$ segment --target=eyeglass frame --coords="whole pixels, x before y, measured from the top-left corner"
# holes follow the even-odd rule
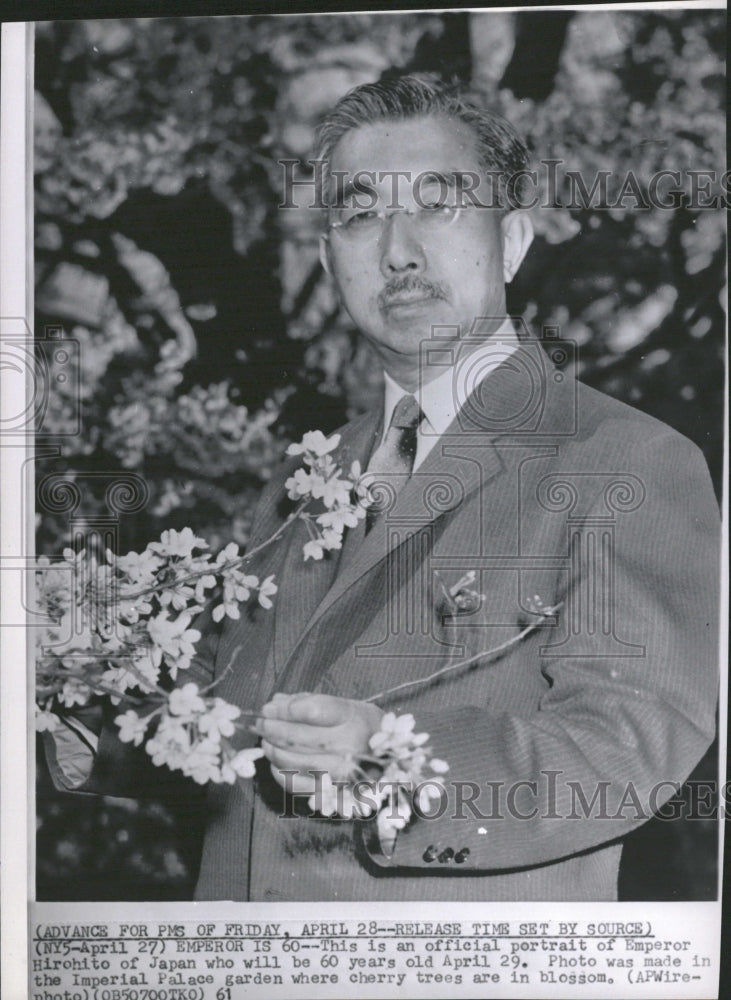
[[[454,206],[440,205],[438,206],[418,206],[414,208],[407,208],[401,207],[389,210],[383,209],[363,209],[364,212],[373,212],[380,224],[379,237],[382,232],[386,221],[395,215],[402,214],[412,218],[426,218],[429,214],[448,208],[455,214],[443,224],[445,229],[451,227],[461,215],[465,208],[474,207],[473,205],[460,205]],[[351,220],[342,221],[336,220],[327,222],[327,231],[345,228]]]

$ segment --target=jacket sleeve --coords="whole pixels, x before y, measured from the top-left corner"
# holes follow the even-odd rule
[[[115,706],[105,699],[61,718],[56,731],[43,733],[44,756],[54,785],[60,791],[128,797],[187,798],[198,785],[178,772],[155,766],[143,747],[120,742],[114,718],[125,710],[124,704]],[[212,681],[219,630],[212,620],[210,607],[200,613],[194,624],[202,633],[189,669],[178,674],[178,681],[183,684],[193,679],[201,688]]]
[[[444,797],[430,807],[431,818],[414,818],[388,850],[372,834],[366,838],[371,859],[385,867],[503,870],[543,864],[585,851],[623,835],[646,820],[676,792],[709,745],[714,735],[718,661],[718,586],[720,575],[718,513],[705,462],[696,446],[668,429],[645,442],[628,461],[647,489],[644,503],[618,526],[611,561],[615,623],[623,639],[634,645],[634,656],[607,657],[599,654],[601,636],[589,627],[573,634],[569,656],[548,656],[540,630],[510,655],[533,658],[549,684],[536,709],[523,714],[490,711],[489,706],[472,705],[420,713],[414,702],[417,729],[428,731],[434,754],[450,763]],[[563,630],[586,599],[593,569],[591,543],[578,547],[564,586]],[[591,542],[592,517],[586,517],[583,526],[584,541]]]

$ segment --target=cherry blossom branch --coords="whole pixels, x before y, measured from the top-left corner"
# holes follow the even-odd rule
[[[65,683],[70,680],[76,681],[83,685],[93,693],[123,699],[127,701],[144,704],[145,698],[124,693],[87,674],[66,670],[55,670],[51,668],[44,668],[44,675],[56,676]],[[63,682],[58,688],[52,686],[36,688],[37,699],[52,697],[63,689]],[[150,694],[155,693],[161,695],[163,699],[167,697],[167,692],[161,688],[156,686],[145,692]],[[149,685],[149,680],[145,683]]]
[[[131,601],[154,594],[161,590],[173,588],[210,575],[214,569],[217,574],[244,564],[279,538],[290,524],[302,515],[310,499],[304,499],[287,517],[272,535],[237,559],[219,565],[211,564],[183,576],[175,578],[167,582],[159,582],[154,585],[133,592],[120,595],[123,602]]]
[[[209,684],[200,689],[202,694],[207,694],[216,687],[233,668],[235,660],[241,652],[243,648],[243,644],[239,643],[233,649],[225,666],[218,676],[212,680]]]
[[[121,650],[116,650],[112,653],[100,651],[96,654],[97,659],[109,662],[124,661],[123,669],[127,672],[135,675],[147,694],[155,692],[167,698],[167,691],[162,687],[152,682],[137,666],[134,659],[135,653],[139,653],[139,647],[126,643]],[[43,666],[43,675],[50,673],[60,677],[79,679],[88,687],[92,688],[96,686],[102,691],[102,682],[93,679],[89,674],[76,674],[70,670],[54,671],[53,667]],[[88,659],[95,655],[95,652],[76,647],[63,651],[64,658],[73,657],[76,653]],[[122,693],[116,689],[110,688],[104,693],[111,693],[118,698]]]
[[[364,699],[367,703],[373,703],[407,689],[423,686],[431,683],[455,671],[468,667],[482,659],[493,656],[505,650],[518,643],[529,634],[543,625],[544,621],[537,621],[527,626],[516,635],[490,650],[478,652],[472,656],[441,668],[426,677],[402,683]],[[544,616],[552,615],[563,605],[559,604],[551,608],[546,608],[543,612]]]
[[[209,781],[230,783],[254,776],[257,759],[266,755],[260,746],[248,746],[238,752],[228,740],[237,730],[258,735],[262,710],[242,709],[210,693],[237,664],[244,645],[236,646],[220,674],[200,689],[194,681],[183,683],[179,676],[190,667],[201,632],[190,621],[208,599],[204,591],[220,587],[221,601],[212,610],[213,622],[241,617],[240,606],[257,590],[259,606],[268,609],[277,590],[273,575],[262,580],[240,568],[278,539],[298,519],[304,520],[309,540],[303,547],[303,559],[321,560],[331,551],[342,548],[344,532],[366,516],[360,463],[355,460],[344,474],[330,455],[339,442],[339,434],[328,438],[314,430],[286,450],[289,455],[303,455],[303,465],[283,484],[294,508],[273,533],[241,556],[234,541],[213,559],[207,544],[189,529],[165,531],[142,552],[120,557],[107,553],[107,564],[98,564],[94,555],[64,549],[64,559],[74,567],[73,586],[47,563],[38,567],[49,575],[38,585],[53,623],[50,630],[55,648],[44,658],[53,664],[38,671],[42,704],[37,706],[36,725],[41,731],[54,728],[56,711],[86,703],[93,692],[123,705],[115,720],[120,741],[144,747],[154,764],[178,770],[202,784]],[[410,821],[414,809],[432,796],[449,764],[432,756],[427,733],[415,733],[413,716],[385,712],[365,754],[341,760],[348,779],[334,782],[325,775],[322,798],[312,804],[322,815],[364,816],[363,805],[353,797],[353,783],[359,779],[374,784],[379,833],[390,835]],[[395,686],[367,699],[370,703],[433,682],[450,673],[497,654],[520,641],[558,609],[545,607],[535,594],[536,621],[499,646],[443,668],[424,678]],[[453,614],[476,608],[484,597],[472,588],[477,573],[471,569],[449,590],[438,575],[442,595]],[[91,649],[64,648],[62,620],[79,613]],[[178,684],[170,690],[160,684],[164,669]],[[78,652],[88,659],[81,671],[71,658]],[[312,500],[322,502],[320,513],[306,510]],[[97,602],[105,608],[101,627]],[[114,586],[114,600],[103,600]],[[127,692],[141,687],[142,697]],[[368,771],[381,771],[377,780]],[[143,718],[137,712],[153,709]]]

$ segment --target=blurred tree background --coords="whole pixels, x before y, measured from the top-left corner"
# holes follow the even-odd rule
[[[699,171],[722,171],[725,160],[725,14],[711,10],[483,13],[479,12],[137,19],[38,23],[36,31],[36,332],[59,331],[80,343],[80,373],[52,394],[43,423],[61,448],[36,458],[36,480],[55,474],[82,488],[83,503],[73,514],[75,529],[108,514],[104,472],[135,471],[150,490],[144,511],[119,519],[119,549],[141,548],[164,528],[190,525],[216,548],[230,540],[245,543],[254,499],[288,441],[316,425],[327,432],[372,403],[379,388],[379,368],[350,325],[317,261],[317,212],[282,209],[282,159],[308,158],[318,116],[351,87],[393,71],[433,70],[468,81],[523,131],[535,159],[561,160],[556,191],[542,190],[555,207],[533,214],[538,237],[510,292],[509,308],[538,332],[549,327],[579,346],[574,368],[581,379],[670,423],[701,446],[720,490],[725,318],[725,217],[723,209],[636,207],[608,209],[577,204],[564,171],[581,171],[588,185],[599,170],[634,174],[641,195],[658,170]],[[190,897],[200,831],[158,803],[71,797],[55,793],[39,764],[37,890],[39,899],[174,899]],[[715,825],[699,820],[649,823],[628,839],[619,888],[624,898],[709,898],[715,896]],[[39,501],[37,552],[54,556],[69,542],[70,514],[62,505]],[[694,778],[715,778],[716,746],[699,765]],[[81,433],[73,433],[77,391],[81,407]]]

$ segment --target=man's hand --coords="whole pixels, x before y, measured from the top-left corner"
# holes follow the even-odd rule
[[[316,790],[316,779],[311,772],[326,772],[334,779],[346,778],[349,768],[349,758],[356,758],[368,751],[368,740],[379,727],[383,711],[373,704],[322,694],[299,693],[290,695],[277,694],[262,708],[258,728],[263,738],[262,746],[272,766],[272,773],[279,784],[296,794],[313,794]],[[299,772],[294,775],[283,775],[282,770]]]

